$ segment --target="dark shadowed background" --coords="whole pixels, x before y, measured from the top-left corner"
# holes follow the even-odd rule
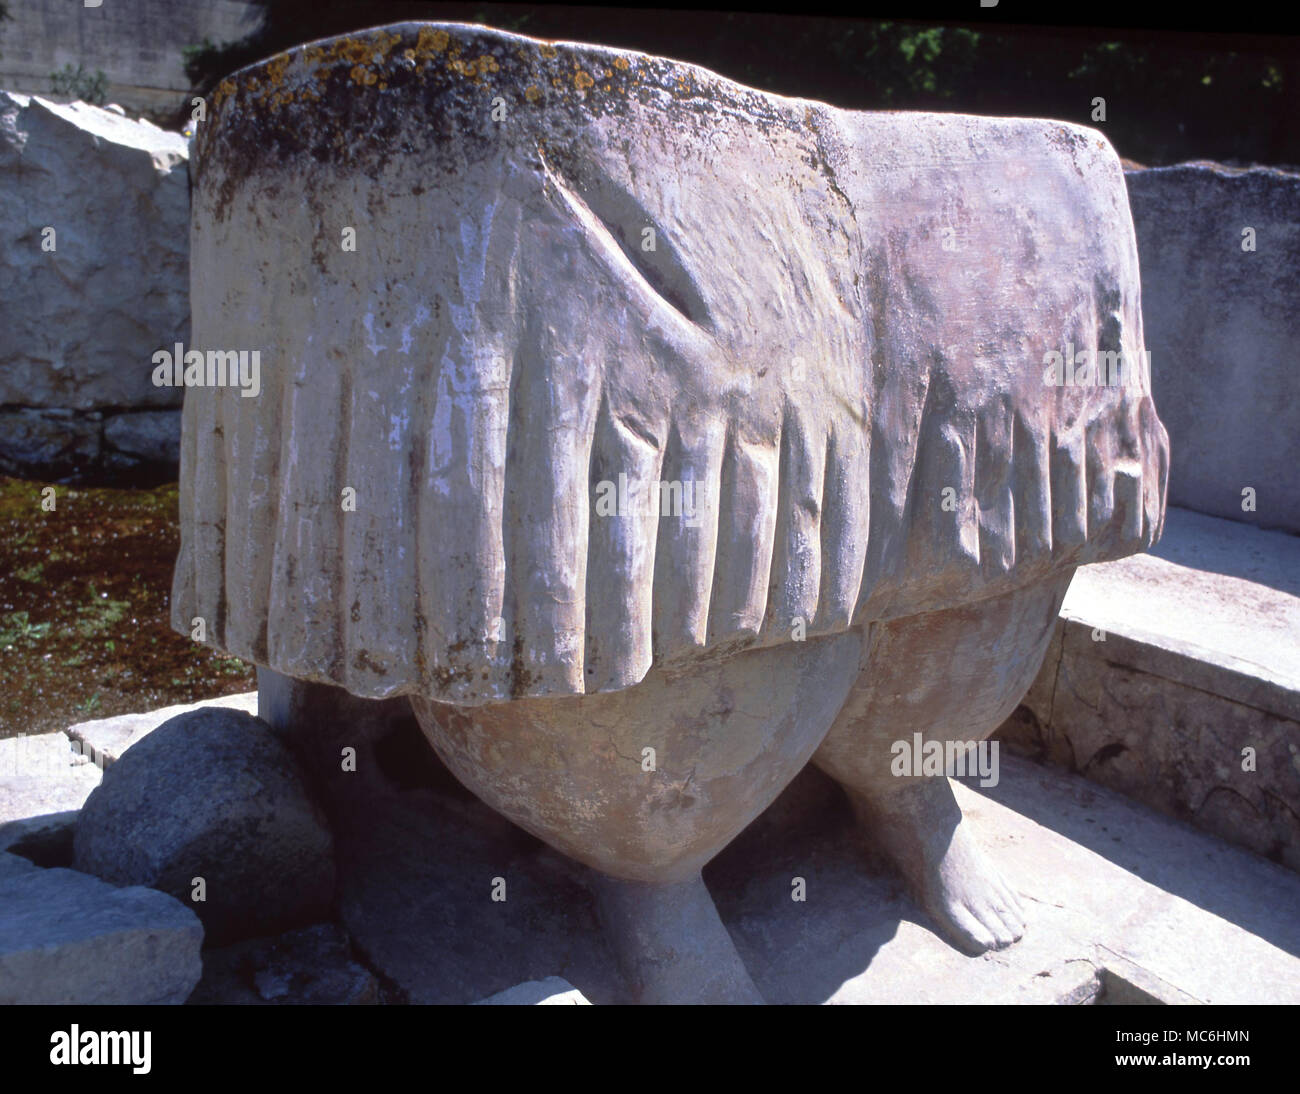
[[[1153,29],[1149,26],[1094,27],[1031,25],[991,21],[999,10],[965,6],[976,18],[964,23],[921,22],[755,12],[420,2],[416,0],[260,0],[266,13],[260,30],[240,42],[198,44],[187,52],[187,70],[198,91],[206,91],[228,72],[297,43],[390,22],[426,19],[482,23],[539,37],[581,40],[634,49],[696,63],[753,87],[859,109],[937,110],[998,115],[1042,116],[1099,126],[1124,157],[1149,165],[1204,158],[1234,163],[1298,164],[1300,154],[1300,38],[1280,34],[1199,32]],[[1106,99],[1105,122],[1093,118],[1095,96]]]

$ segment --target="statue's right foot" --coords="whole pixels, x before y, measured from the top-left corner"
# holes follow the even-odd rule
[[[1015,893],[979,847],[945,777],[918,779],[884,794],[867,796],[849,788],[849,794],[862,829],[886,854],[903,875],[915,899],[936,923],[942,935],[956,947],[972,955],[1009,946],[1021,938],[1025,929],[1025,916]]]

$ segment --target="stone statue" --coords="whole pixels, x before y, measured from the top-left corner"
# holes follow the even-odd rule
[[[975,846],[944,776],[894,774],[890,748],[901,739],[981,741],[1015,707],[1037,671],[1073,569],[1150,547],[1163,522],[1168,454],[1144,359],[1135,240],[1118,157],[1097,131],[1051,121],[842,110],[751,90],[692,65],[603,47],[539,41],[478,26],[414,22],[312,43],[240,71],[221,84],[196,139],[192,247],[193,349],[187,362],[174,625],[277,675],[375,700],[407,695],[434,750],[464,784],[516,823],[598,871],[602,917],[641,1000],[760,1001],[701,880],[700,868],[765,808],[810,759],[845,785],[862,824],[891,855],[948,938],[972,953],[1013,942],[1024,928],[1015,896]],[[242,351],[261,364],[256,385],[219,374]]]

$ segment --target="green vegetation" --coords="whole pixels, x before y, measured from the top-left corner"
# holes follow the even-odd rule
[[[93,583],[89,587],[90,604],[76,607],[77,620],[76,631],[83,638],[93,637],[109,631],[123,619],[131,605],[126,601],[108,599],[108,593],[97,593]]]
[[[31,645],[46,637],[50,631],[51,623],[31,623],[28,611],[14,611],[0,617],[0,651],[10,646]]]
[[[69,62],[61,69],[50,73],[54,93],[96,105],[102,105],[107,102],[108,79],[103,70],[97,70],[92,74],[86,71],[82,65],[78,64],[75,70]]]

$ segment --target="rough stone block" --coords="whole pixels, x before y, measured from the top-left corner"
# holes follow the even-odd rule
[[[1300,871],[1300,539],[1184,510],[1169,509],[1164,539],[1150,554],[1079,569],[1063,603],[1058,628],[1041,669],[1019,709],[998,733],[1021,753],[1064,767]]]
[[[21,475],[37,468],[44,475],[57,478],[82,471],[93,465],[100,455],[102,424],[94,414],[83,415],[27,408],[20,408],[0,413],[0,473]]]
[[[184,1002],[200,978],[203,929],[194,913],[166,894],[142,887],[119,888],[70,869],[41,869],[14,855],[0,854],[0,1004],[147,1004]]]
[[[139,411],[107,416],[104,422],[104,443],[119,453],[145,461],[174,464],[179,461],[181,430],[180,410],[172,411]]]
[[[101,780],[101,771],[61,732],[0,739],[0,850],[32,837],[40,841],[43,829],[52,838],[59,839],[56,829],[62,828],[69,814],[75,815]]]
[[[58,104],[33,96],[0,91],[0,218],[21,215],[21,223],[8,228],[0,265],[0,405],[86,409],[101,407],[178,406],[183,393],[177,388],[152,386],[150,361],[155,350],[189,338],[189,205],[186,140],[181,136],[85,103]]]

